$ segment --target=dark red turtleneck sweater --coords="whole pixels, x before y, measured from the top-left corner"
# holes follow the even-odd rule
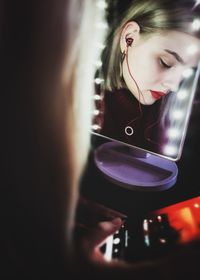
[[[160,152],[161,146],[163,139],[163,133],[158,123],[159,117],[160,100],[156,102],[152,105],[142,105],[133,95],[129,90],[125,89],[121,89],[113,92],[107,91],[105,93],[103,103],[103,113],[101,123],[102,128],[99,133],[110,138],[130,144],[142,148],[150,150],[154,152]]]

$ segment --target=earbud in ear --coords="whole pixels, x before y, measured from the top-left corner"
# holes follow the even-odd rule
[[[133,42],[133,39],[131,38],[126,38],[126,41],[127,47],[131,46]]]

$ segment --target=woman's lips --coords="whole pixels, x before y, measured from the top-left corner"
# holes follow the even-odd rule
[[[153,97],[153,98],[158,99],[162,98],[160,97],[167,95],[163,92],[154,91],[150,90],[151,94]]]

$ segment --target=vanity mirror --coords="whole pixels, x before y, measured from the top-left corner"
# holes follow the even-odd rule
[[[125,1],[124,7],[115,0],[115,5],[108,6],[108,34],[102,54],[102,60],[95,79],[96,86],[95,99],[96,107],[93,122],[93,134],[104,137],[110,141],[96,150],[96,164],[105,175],[116,183],[131,189],[138,186],[145,190],[147,185],[149,190],[161,190],[171,187],[175,183],[178,171],[175,161],[180,159],[182,152],[198,83],[200,68],[200,9],[195,1],[175,0],[136,0],[134,1]]]

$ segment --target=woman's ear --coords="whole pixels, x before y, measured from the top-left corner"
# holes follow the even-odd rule
[[[122,54],[126,49],[127,47],[131,47],[133,45],[138,41],[140,34],[140,29],[139,24],[134,21],[130,21],[132,22],[128,22],[123,28],[121,33],[120,42],[120,47]]]

